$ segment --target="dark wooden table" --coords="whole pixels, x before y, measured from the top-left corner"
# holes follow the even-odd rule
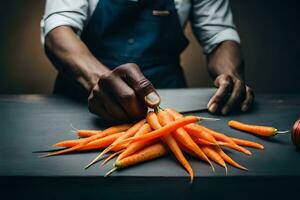
[[[96,156],[98,152],[77,153],[47,158],[38,158],[40,154],[32,152],[49,149],[50,145],[60,140],[74,138],[70,125],[83,129],[101,129],[106,126],[100,119],[88,112],[86,104],[77,102],[73,100],[57,96],[25,95],[0,95],[0,190],[2,195],[10,195],[10,198],[31,197],[42,199],[55,199],[66,198],[81,199],[85,198],[104,199],[110,198],[135,199],[171,198],[182,199],[196,197],[200,199],[215,198],[228,198],[247,199],[261,197],[286,197],[298,194],[300,170],[300,151],[293,146],[290,140],[290,134],[283,134],[271,139],[264,139],[230,129],[227,125],[228,120],[235,119],[251,123],[269,125],[276,127],[281,130],[290,129],[295,120],[300,117],[300,95],[269,95],[265,94],[256,96],[256,102],[252,111],[245,114],[239,113],[234,113],[228,116],[216,116],[222,120],[215,122],[202,122],[207,126],[232,136],[248,139],[262,143],[265,147],[265,151],[251,150],[254,154],[250,157],[234,151],[228,151],[231,157],[248,168],[248,172],[229,167],[227,177],[224,170],[215,164],[216,172],[213,173],[208,165],[192,158],[188,158],[195,172],[195,182],[190,186],[188,175],[181,167],[172,156],[170,156],[114,173],[111,177],[104,178],[103,176],[112,166],[112,162],[101,168],[96,164],[86,171],[82,168]],[[160,90],[164,107],[170,106],[182,111],[188,109],[194,109],[205,107],[207,101],[214,91],[210,89],[181,89],[179,90]],[[192,114],[210,117],[216,117],[206,112]]]

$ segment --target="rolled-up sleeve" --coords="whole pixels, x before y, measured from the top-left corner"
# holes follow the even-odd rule
[[[240,43],[240,39],[238,33],[234,24],[231,10],[229,4],[229,0],[194,0],[192,7],[191,20],[193,31],[200,43],[203,48],[205,54],[210,53],[219,43],[227,40],[231,40]]]
[[[73,28],[79,33],[81,32],[89,17],[89,0],[47,0],[46,2],[44,15],[41,21],[41,39],[43,44],[44,39],[48,33],[56,27],[65,25]]]

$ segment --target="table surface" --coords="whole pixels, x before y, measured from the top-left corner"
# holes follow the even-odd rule
[[[86,170],[82,168],[99,153],[97,152],[76,153],[46,158],[39,158],[40,153],[33,152],[49,149],[53,143],[62,140],[75,138],[71,126],[82,129],[102,129],[106,126],[99,118],[89,113],[85,104],[57,96],[27,95],[1,95],[0,102],[0,176],[5,177],[27,176],[34,177],[52,176],[59,177],[80,177],[84,176],[95,177],[102,177],[112,166],[112,161],[102,168],[97,164]],[[268,125],[276,127],[280,130],[290,129],[292,125],[300,115],[300,95],[280,95],[262,94],[256,96],[256,102],[252,111],[245,113],[234,113],[228,116],[216,116],[222,120],[215,122],[203,122],[204,125],[231,136],[247,139],[261,143],[266,147],[264,151],[251,149],[253,156],[247,156],[234,151],[228,150],[229,155],[241,164],[247,167],[250,171],[242,171],[229,166],[227,176],[254,176],[258,177],[291,176],[300,176],[300,152],[292,145],[289,134],[282,134],[270,139],[264,139],[245,133],[233,130],[227,126],[228,120],[234,119],[250,123]],[[179,177],[188,178],[187,174],[171,155],[153,161],[116,172],[111,176],[120,177]],[[176,89],[172,90],[160,90],[164,107],[172,107],[182,111],[186,109],[195,109],[204,107],[215,90],[209,89]],[[215,165],[216,172],[212,173],[209,165],[189,157],[192,166],[196,177],[225,177],[224,169]],[[217,117],[206,112],[193,114],[209,117]]]

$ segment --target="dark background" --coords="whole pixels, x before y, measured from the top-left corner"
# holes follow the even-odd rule
[[[231,0],[231,5],[234,15],[234,19],[239,31],[242,41],[242,46],[246,62],[247,81],[257,92],[280,93],[299,93],[300,89],[300,55],[298,55],[299,37],[299,32],[300,7],[296,0],[275,0],[269,1],[253,0],[249,1],[235,0]],[[40,33],[39,24],[43,13],[44,5],[44,0],[9,0],[11,1],[0,1],[0,93],[51,93],[56,72],[45,56],[40,41]],[[192,35],[188,26],[186,33],[192,43],[182,55],[182,62],[188,81],[189,87],[208,87],[212,86],[212,82],[208,76],[205,66],[205,59],[202,54],[201,49]]]

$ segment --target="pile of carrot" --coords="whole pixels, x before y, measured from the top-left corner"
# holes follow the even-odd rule
[[[212,120],[214,119],[194,116],[184,116],[173,109],[164,109],[158,108],[153,111],[148,112],[146,119],[141,120],[133,124],[124,124],[110,127],[104,130],[75,130],[80,138],[72,140],[65,140],[52,145],[55,147],[65,147],[64,149],[51,152],[42,157],[54,156],[77,151],[102,150],[100,154],[90,163],[85,167],[87,168],[98,161],[103,158],[106,153],[112,153],[101,164],[103,165],[113,158],[116,157],[113,167],[106,175],[108,175],[117,170],[164,156],[171,153],[189,174],[191,182],[193,181],[194,173],[192,168],[185,155],[190,155],[209,164],[214,172],[213,162],[223,167],[227,171],[227,164],[242,170],[248,170],[246,168],[235,161],[228,154],[224,152],[224,148],[229,148],[247,155],[251,155],[251,152],[244,147],[249,147],[257,149],[264,149],[263,145],[252,141],[230,137],[201,125],[197,123],[202,120]],[[237,128],[236,124],[232,123],[234,127]]]

